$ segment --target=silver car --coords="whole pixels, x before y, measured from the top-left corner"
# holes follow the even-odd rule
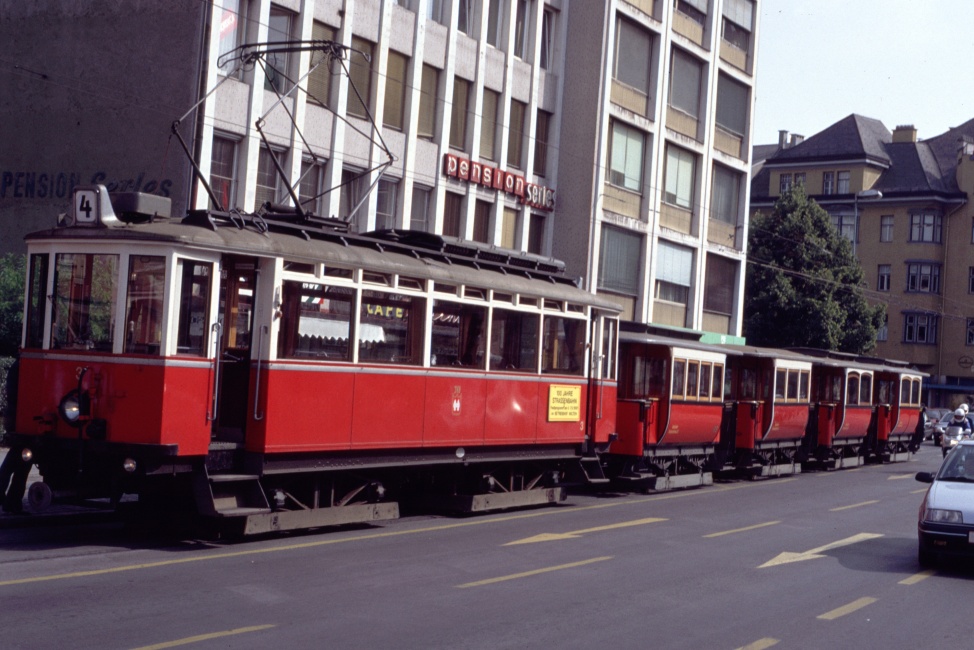
[[[935,474],[930,472],[918,472],[915,477],[917,481],[931,484],[925,495],[919,510],[918,521],[918,560],[923,567],[935,564],[939,558],[947,556],[974,556],[974,440],[965,440],[960,442],[948,453],[939,470]]]

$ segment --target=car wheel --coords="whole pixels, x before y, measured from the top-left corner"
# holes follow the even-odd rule
[[[937,563],[937,557],[933,552],[919,545],[918,550],[918,562],[921,567],[926,568],[934,567]]]

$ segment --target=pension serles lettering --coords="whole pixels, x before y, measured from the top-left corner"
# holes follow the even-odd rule
[[[543,186],[526,182],[523,176],[507,172],[495,167],[470,160],[447,152],[444,156],[444,174],[449,177],[501,191],[516,197],[528,207],[549,211],[554,209],[555,191]]]

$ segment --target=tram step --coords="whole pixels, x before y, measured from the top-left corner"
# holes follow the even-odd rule
[[[249,481],[255,481],[259,480],[259,476],[255,475],[241,474],[231,474],[210,474],[209,478],[212,483],[238,482]]]
[[[199,479],[196,483],[196,492],[197,502],[200,512],[212,516],[244,516],[270,512],[270,505],[261,485],[259,477],[255,475],[226,473],[208,475],[204,472],[199,475]]]
[[[605,476],[600,460],[597,458],[584,457],[579,460],[587,482],[592,485],[609,483],[610,479]]]

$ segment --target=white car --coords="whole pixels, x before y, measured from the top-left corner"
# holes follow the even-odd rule
[[[925,495],[919,510],[918,521],[918,560],[923,567],[935,564],[939,558],[947,556],[974,556],[974,440],[965,440],[960,442],[948,453],[939,470],[935,474],[930,472],[918,472],[915,480],[931,484]]]

